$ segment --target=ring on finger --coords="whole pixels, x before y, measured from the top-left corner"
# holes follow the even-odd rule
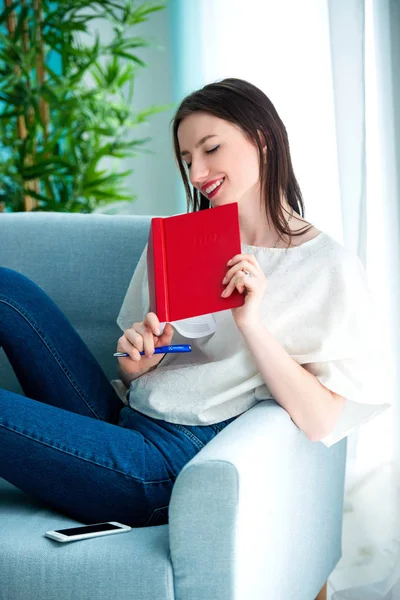
[[[245,275],[246,276],[250,278],[253,278],[253,274],[249,271],[247,270],[243,270],[243,271]]]

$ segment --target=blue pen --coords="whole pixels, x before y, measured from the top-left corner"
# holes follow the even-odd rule
[[[162,346],[154,349],[154,354],[167,353],[178,353],[191,352],[191,345],[171,345],[167,346]],[[118,352],[113,354],[114,357],[129,357],[129,353]],[[143,355],[145,354],[143,350],[140,354]]]

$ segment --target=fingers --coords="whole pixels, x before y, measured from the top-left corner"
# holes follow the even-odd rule
[[[227,266],[231,265],[224,278],[222,284],[226,286],[221,295],[223,297],[228,297],[236,287],[240,294],[244,292],[246,293],[253,292],[258,289],[261,291],[266,286],[267,280],[256,258],[252,255],[237,255],[227,262]],[[250,278],[247,273],[251,274]]]
[[[222,283],[226,283],[239,271],[247,271],[251,272],[254,277],[257,273],[264,274],[260,266],[254,256],[250,255],[238,255],[238,257],[242,257],[240,261],[235,263],[227,272],[224,279]],[[229,264],[232,263],[233,259],[227,263]]]
[[[166,323],[163,333],[159,339],[157,346],[163,346],[170,345],[174,334],[174,330],[173,326],[169,323]]]
[[[240,261],[245,261],[252,264],[256,267],[260,268],[260,267],[257,260],[255,256],[251,254],[240,254],[236,255],[231,259],[227,262],[227,266],[232,266],[236,264]]]
[[[158,318],[156,314],[152,312],[146,314],[143,324],[149,328],[155,336],[160,336],[161,334],[160,323]]]
[[[221,295],[221,296],[226,297],[230,295],[236,287],[239,293],[243,293],[246,287],[245,282],[245,278],[249,278],[248,277],[247,273],[251,273],[254,279],[257,274],[257,272],[253,265],[243,261],[242,261],[236,265],[229,270],[226,275],[221,284],[226,284],[226,286]],[[247,279],[247,285],[249,282]]]
[[[145,357],[151,357],[154,353],[154,337],[152,331],[149,326],[145,325],[144,322],[137,322],[132,325],[132,327],[127,329],[122,337],[118,340],[117,349],[119,351],[128,353],[131,359],[138,362],[142,357],[139,353],[143,351]]]
[[[226,297],[230,295],[236,287],[239,293],[243,293],[246,288],[245,282],[246,274],[239,271],[234,275],[220,296]]]
[[[130,360],[130,359],[136,361],[140,360],[141,358],[139,351],[131,342],[131,329],[127,329],[124,333],[118,340],[117,347],[117,352],[121,352],[126,353],[130,356],[126,357],[119,357],[118,360],[122,362]]]
[[[126,330],[121,338],[119,338],[117,346],[117,352],[124,352],[128,353],[131,359],[138,362],[141,358],[140,352],[144,350],[144,344],[143,335],[136,329],[140,329],[141,323],[134,323],[132,327]],[[124,360],[123,358],[120,360]]]
[[[145,317],[144,321],[135,323],[125,331],[123,336],[118,340],[117,351],[128,353],[130,358],[135,361],[139,361],[143,358],[149,358],[153,356],[155,347],[163,345],[169,345],[173,336],[174,332],[172,325],[167,323],[162,334],[158,317],[155,313],[148,313]],[[144,355],[139,354],[143,351]]]

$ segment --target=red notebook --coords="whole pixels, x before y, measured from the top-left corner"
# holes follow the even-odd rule
[[[237,202],[196,212],[163,218],[157,217],[152,219],[149,234],[147,257],[150,308],[158,317],[160,322],[170,322],[242,306],[244,302],[244,295],[235,290],[227,299],[220,296],[225,286],[222,282],[228,270],[227,263],[234,255],[241,253],[240,232]]]

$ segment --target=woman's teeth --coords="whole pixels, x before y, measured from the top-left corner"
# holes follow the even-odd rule
[[[224,178],[215,183],[205,190],[208,195],[218,187],[221,185],[224,180]]]

